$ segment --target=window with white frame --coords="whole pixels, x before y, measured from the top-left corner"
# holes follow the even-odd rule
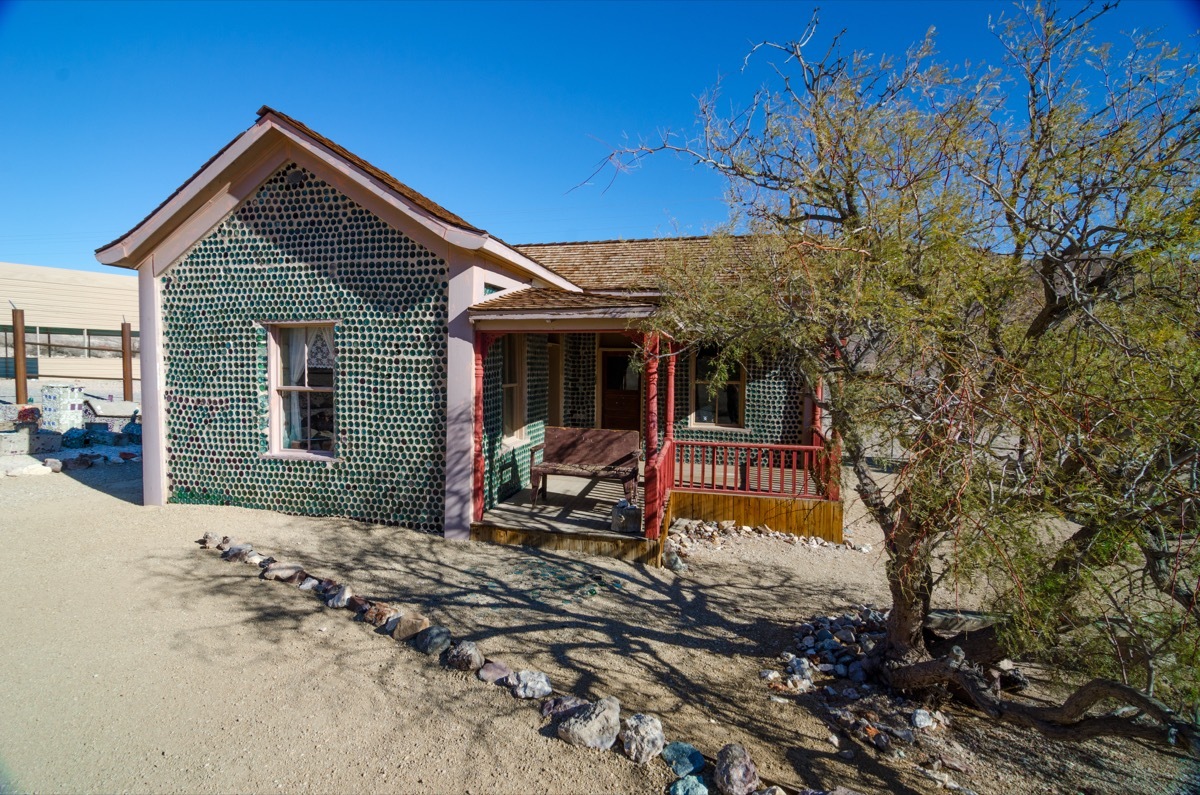
[[[525,353],[526,349],[524,335],[505,335],[501,341],[503,358],[501,384],[503,412],[503,435],[506,439],[521,440],[525,438]]]
[[[717,349],[711,346],[704,346],[692,352],[690,372],[692,381],[691,396],[691,424],[695,426],[710,426],[740,428],[745,427],[744,408],[745,404],[746,380],[744,368],[736,366],[722,386],[714,391],[714,379],[716,372]]]
[[[334,323],[288,324],[267,325],[271,351],[270,378],[271,397],[270,404],[271,452],[284,454],[293,453],[304,455],[333,456],[335,451],[334,375],[336,368],[336,354],[334,344]]]

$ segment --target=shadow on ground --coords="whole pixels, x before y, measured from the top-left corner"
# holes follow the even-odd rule
[[[751,566],[732,559],[728,565],[694,565],[684,576],[605,559],[583,558],[538,549],[450,543],[436,537],[341,519],[314,519],[263,514],[288,532],[245,530],[245,541],[256,542],[265,554],[302,563],[311,574],[339,579],[363,596],[421,610],[460,637],[476,641],[489,657],[548,672],[557,689],[590,699],[616,694],[626,715],[640,710],[661,717],[670,739],[687,739],[711,757],[726,742],[741,742],[749,748],[766,779],[792,789],[830,789],[841,784],[868,791],[900,793],[930,792],[935,786],[911,768],[920,752],[902,766],[843,736],[840,748],[856,751],[852,761],[841,759],[830,742],[823,696],[815,693],[775,703],[757,675],[762,667],[780,668],[776,655],[791,646],[795,624],[813,613],[837,613],[864,601],[862,588],[838,583],[837,571],[799,573],[782,566]],[[221,563],[214,552],[197,552],[196,576],[163,585],[163,599],[189,600],[201,592],[222,594],[237,605],[235,630],[282,639],[319,615],[321,621],[351,621],[346,611],[330,611],[310,595],[277,583],[254,583],[253,567]],[[1099,783],[1121,780],[1121,749],[1118,743],[1076,745],[1030,741],[1011,731],[959,713],[958,724],[984,737],[989,760],[1027,784],[1043,770],[1071,767]],[[411,671],[411,658],[401,653],[384,669],[359,665],[357,644],[337,650],[338,669],[373,676],[382,687]],[[182,630],[179,640],[185,652],[202,656],[227,653],[191,641]],[[458,690],[451,685],[438,709],[452,708]],[[379,643],[393,643],[388,637],[371,637]],[[514,700],[511,710],[530,708]],[[480,722],[482,743],[487,721]]]
[[[67,477],[101,493],[124,502],[140,506],[143,502],[142,467],[140,463],[111,464],[97,463],[86,469],[77,469],[63,470],[58,476]],[[54,456],[60,459],[73,458],[82,453],[87,453],[87,448],[75,450],[65,450]]]
[[[671,739],[687,739],[712,756],[727,741],[747,744],[767,779],[791,788],[831,788],[840,783],[886,792],[917,793],[927,789],[860,749],[852,763],[838,758],[827,738],[820,698],[814,694],[784,705],[770,702],[757,672],[790,644],[794,625],[811,605],[838,611],[861,601],[861,595],[800,578],[781,569],[723,571],[697,570],[685,577],[615,561],[577,558],[544,550],[475,544],[461,545],[403,530],[370,526],[343,519],[293,520],[320,528],[320,537],[273,549],[260,540],[264,553],[303,563],[313,574],[338,578],[366,597],[420,610],[515,668],[530,667],[548,671],[557,689],[591,699],[611,694],[621,699],[625,715],[639,710],[662,717]],[[199,553],[209,557],[214,575],[174,583],[169,591],[186,600],[192,590],[221,591],[247,609],[256,634],[285,633],[298,629],[311,614],[327,610],[309,595],[281,585],[248,589],[237,586],[255,575],[247,566],[217,563],[215,553]],[[356,665],[350,649],[339,662],[349,670]],[[396,675],[394,669],[376,673],[384,679]],[[350,620],[346,612],[336,611],[336,620]]]

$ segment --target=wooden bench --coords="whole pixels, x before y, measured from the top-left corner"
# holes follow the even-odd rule
[[[545,441],[530,450],[530,468],[532,491],[532,504],[536,507],[539,490],[545,498],[546,478],[552,474],[621,481],[623,485],[626,499],[631,503],[635,502],[640,451],[640,434],[636,431],[622,431],[552,427],[545,427]],[[536,454],[540,450],[543,454],[541,463],[536,462]]]

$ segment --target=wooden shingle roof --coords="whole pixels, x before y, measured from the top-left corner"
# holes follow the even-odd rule
[[[281,112],[264,105],[258,111],[259,118],[269,115],[274,116],[365,172],[415,205],[423,209],[439,220],[465,230],[483,233],[483,230],[470,224],[462,218],[363,159],[350,152],[331,140],[319,134],[301,122]]]
[[[588,291],[652,292],[659,290],[659,274],[668,258],[707,257],[713,241],[707,237],[694,237],[525,244],[512,247]]]
[[[629,298],[590,293],[576,293],[553,289],[528,288],[511,292],[485,300],[471,307],[471,312],[523,312],[605,310],[622,311],[653,310],[657,304],[653,301],[643,298]]]

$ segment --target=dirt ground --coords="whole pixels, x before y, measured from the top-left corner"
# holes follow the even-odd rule
[[[851,761],[836,755],[819,693],[776,702],[757,674],[791,645],[795,624],[815,613],[835,614],[862,603],[886,603],[880,542],[867,522],[854,522],[855,542],[872,544],[874,553],[800,547],[766,539],[743,540],[693,556],[683,576],[607,560],[495,546],[453,543],[400,529],[215,506],[140,507],[140,466],[126,463],[37,478],[0,478],[0,575],[7,589],[0,611],[0,792],[202,792],[314,790],[337,792],[663,792],[671,777],[660,760],[640,768],[619,754],[576,749],[558,740],[532,704],[430,660],[288,586],[257,580],[253,566],[225,563],[192,542],[207,530],[232,535],[265,552],[350,584],[360,594],[424,611],[459,637],[475,640],[489,657],[547,672],[557,690],[591,698],[615,694],[626,713],[647,712],[661,717],[669,739],[690,741],[711,757],[728,741],[746,744],[765,779],[791,790],[845,785],[867,793],[923,793],[939,787],[916,769],[924,756],[913,746],[903,758],[885,757],[842,735],[841,748],[856,751]],[[1064,747],[955,712],[952,732],[973,753],[969,773],[955,773],[958,783],[983,795],[1022,792],[1182,792],[1185,761],[1114,740]]]

